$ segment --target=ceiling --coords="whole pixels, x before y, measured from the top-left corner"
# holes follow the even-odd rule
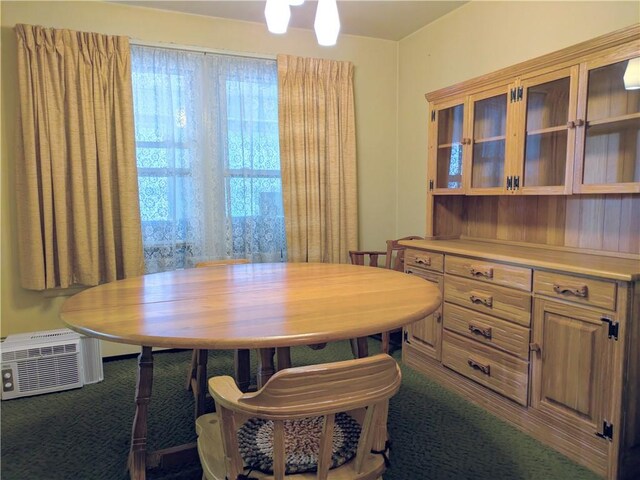
[[[383,1],[355,0],[337,0],[341,24],[341,33],[371,37],[398,41],[453,10],[463,5],[467,1],[418,1],[389,0]],[[131,5],[194,14],[253,22],[264,23],[264,13],[265,1],[247,1],[243,0],[227,1],[136,1],[122,0],[117,2]],[[312,30],[317,5],[317,1],[306,0],[303,5],[291,7],[291,19],[288,26]]]

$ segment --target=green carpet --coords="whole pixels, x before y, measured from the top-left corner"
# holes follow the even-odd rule
[[[391,467],[385,475],[385,480],[503,479],[560,480],[587,480],[599,477],[454,394],[446,390],[404,365],[401,391],[390,402],[389,431],[392,442]],[[125,463],[129,446],[136,375],[136,358],[104,362],[104,381],[75,390],[5,401],[1,405],[1,480],[57,480],[126,479]],[[157,449],[194,441],[192,395],[183,389],[191,353],[186,351],[155,353],[154,358],[154,385],[149,421],[149,448]],[[347,342],[339,342],[317,352],[303,346],[292,350],[293,364],[300,365],[352,358]],[[202,474],[198,462],[170,470],[150,470],[147,477],[153,480],[184,479],[199,479]],[[209,375],[232,373],[232,356],[230,352],[209,352]],[[379,351],[379,342],[371,340],[370,351]]]

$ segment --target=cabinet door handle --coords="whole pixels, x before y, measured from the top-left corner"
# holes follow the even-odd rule
[[[572,129],[576,127],[576,125],[575,121],[569,121],[567,124],[567,128],[570,129]]]
[[[529,344],[529,350],[533,352],[535,352],[539,354],[541,352],[541,348],[539,344],[534,342],[533,342]]]
[[[588,286],[584,285],[577,287],[563,286],[558,284],[554,284],[553,287],[554,292],[561,294],[568,294],[583,298],[588,296]]]
[[[442,313],[438,311],[434,313],[434,317],[437,323],[440,323],[442,319]]]
[[[484,269],[472,266],[471,268],[470,266],[470,273],[472,276],[479,277],[484,277],[490,279],[494,278],[493,277],[493,270],[492,268],[488,268]]]
[[[431,257],[416,257],[415,259],[415,263],[419,265],[431,266]]]
[[[470,332],[476,335],[479,335],[487,339],[491,339],[492,337],[492,330],[490,327],[486,328],[482,328],[471,324],[469,324],[468,329]]]
[[[484,374],[490,376],[490,365],[485,365],[478,362],[470,358],[469,358],[467,362],[470,367],[474,369],[479,371]]]
[[[577,119],[575,122],[576,127],[581,127],[585,125],[585,121],[582,119]]]
[[[471,302],[477,304],[482,304],[488,307],[492,307],[492,300],[493,300],[491,296],[485,297],[480,296],[473,294],[471,294],[469,298],[470,298]]]

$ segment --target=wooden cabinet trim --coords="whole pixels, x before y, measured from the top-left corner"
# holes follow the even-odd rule
[[[635,281],[640,280],[640,257],[632,259],[584,254],[562,250],[537,248],[494,242],[486,242],[474,240],[456,240],[426,240],[404,241],[400,244],[416,249],[430,250],[445,254],[453,254],[475,259],[492,261],[538,269],[623,281]]]

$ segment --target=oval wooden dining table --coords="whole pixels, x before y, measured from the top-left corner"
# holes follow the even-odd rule
[[[153,363],[152,347],[195,349],[260,349],[258,373],[263,382],[273,373],[273,363],[265,365],[273,355],[273,348],[315,344],[361,337],[395,329],[419,320],[433,312],[441,302],[440,292],[434,285],[417,277],[388,269],[340,264],[300,263],[258,264],[254,263],[182,270],[153,274],[116,281],[88,289],[66,300],[61,309],[61,319],[70,328],[82,334],[114,342],[138,345],[142,347],[138,363],[138,377],[135,397],[136,405],[128,464],[131,478],[144,479],[147,466],[157,466],[162,460],[162,453],[146,451],[148,405],[151,397]]]

